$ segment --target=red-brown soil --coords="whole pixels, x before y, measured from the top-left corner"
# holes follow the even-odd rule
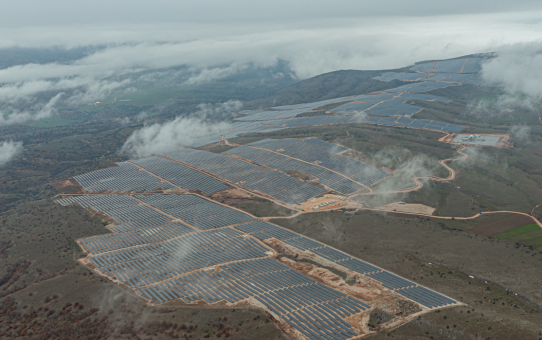
[[[471,233],[478,234],[484,236],[493,236],[525,225],[532,224],[533,220],[527,216],[520,215],[514,214],[494,214],[487,218],[482,220],[478,223],[471,229],[466,231]]]

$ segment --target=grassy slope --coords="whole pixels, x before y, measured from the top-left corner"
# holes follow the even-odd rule
[[[500,239],[504,239],[516,237],[523,234],[528,233],[532,231],[536,231],[540,230],[540,227],[536,224],[530,224],[503,233],[496,235],[495,238]]]

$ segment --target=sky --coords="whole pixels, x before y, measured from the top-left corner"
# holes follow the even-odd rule
[[[542,1],[476,1],[458,0],[451,2],[421,0],[345,1],[275,1],[257,2],[245,0],[220,1],[216,0],[190,1],[159,0],[155,1],[108,1],[28,0],[22,1],[4,0],[0,13],[0,49],[17,47],[36,48],[58,47],[70,49],[87,46],[101,46],[95,53],[69,62],[52,62],[45,64],[22,64],[0,69],[0,111],[14,113],[17,101],[35,101],[35,95],[44,91],[53,91],[54,95],[77,88],[75,95],[47,98],[33,107],[33,111],[50,110],[51,100],[71,103],[94,102],[117,88],[128,88],[138,71],[154,71],[180,65],[187,66],[192,73],[192,81],[206,81],[230,75],[249,63],[258,67],[271,67],[281,60],[289,63],[293,76],[301,80],[327,72],[344,69],[376,70],[403,67],[423,60],[451,58],[474,53],[506,50],[517,44],[532,44],[537,48],[542,45]],[[3,117],[0,125],[10,121]]]
[[[512,78],[507,87],[511,92],[520,93],[531,90],[530,94],[542,99],[542,76],[531,69],[542,69],[542,59],[537,56],[542,48],[542,1],[466,0],[447,1],[405,0],[284,1],[213,0],[193,1],[157,0],[153,1],[123,0],[110,1],[34,0],[17,1],[3,0],[0,15],[0,50],[17,47],[73,49],[88,46],[100,46],[95,52],[75,60],[42,64],[22,63],[0,69],[0,125],[15,124],[29,119],[51,117],[57,104],[83,104],[98,101],[113,91],[128,91],[144,70],[146,78],[161,78],[164,67],[185,66],[191,73],[189,83],[204,82],[233,74],[248,65],[261,68],[272,67],[281,61],[289,64],[293,77],[302,80],[327,72],[345,69],[372,70],[404,67],[423,60],[451,58],[481,52],[498,52],[505,56],[487,68],[489,78],[498,82]],[[524,83],[524,76],[532,79]]]
[[[60,0],[41,1],[33,0],[20,1],[4,0],[0,15],[0,47],[30,47],[106,45],[107,49],[67,67],[29,67],[0,72],[0,80],[11,82],[57,76],[93,76],[97,74],[107,74],[139,68],[151,69],[182,64],[199,69],[251,62],[263,66],[273,65],[280,58],[291,63],[295,75],[301,79],[340,69],[387,69],[405,66],[421,60],[455,57],[471,53],[492,51],[508,44],[536,41],[542,37],[542,1],[473,1],[459,0],[451,2],[419,0],[351,1],[274,1],[258,2],[241,0],[225,1],[165,1],[108,1],[98,0],[87,2]]]

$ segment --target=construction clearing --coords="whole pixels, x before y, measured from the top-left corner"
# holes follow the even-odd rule
[[[447,134],[439,139],[439,141],[452,144],[473,146],[486,147],[511,148],[513,147],[509,134]]]

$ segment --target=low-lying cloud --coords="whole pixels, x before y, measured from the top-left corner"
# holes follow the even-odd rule
[[[227,120],[232,117],[232,113],[241,109],[242,103],[237,100],[230,100],[226,102],[217,104],[202,104],[198,105],[198,111],[187,117],[177,117],[172,121],[145,126],[139,130],[133,132],[122,147],[120,151],[127,156],[137,158],[149,156],[153,154],[160,154],[177,149],[181,145],[191,145],[192,141],[195,139],[212,135],[226,134],[229,127]],[[141,118],[146,117],[142,112]]]
[[[178,117],[172,121],[160,124],[158,123],[144,127],[134,132],[126,141],[120,152],[134,158],[146,157],[155,154],[161,154],[178,149],[180,145],[189,145],[193,139],[199,138],[213,133],[217,133],[228,128],[228,123],[224,122],[212,123],[208,123],[200,118],[192,117]]]
[[[2,141],[0,144],[0,166],[4,166],[16,156],[23,151],[23,143],[21,142],[15,142],[11,140],[9,141]]]
[[[213,121],[220,120],[227,120],[232,118],[232,112],[239,111],[242,107],[241,101],[237,100],[230,100],[223,103],[212,105],[214,104],[200,104],[197,106],[198,110],[194,115],[202,119],[213,120]]]
[[[405,7],[414,8],[411,4],[401,6],[397,0],[397,5],[384,10],[378,5],[369,12],[367,6],[351,2],[354,12],[331,17],[329,13],[336,10],[335,6],[329,11],[313,5],[309,15],[304,6],[296,5],[298,12],[280,11],[280,15],[269,15],[278,8],[274,3],[269,12],[257,11],[265,19],[253,20],[255,13],[251,13],[250,20],[232,20],[239,12],[228,7],[218,20],[208,20],[209,11],[182,12],[191,19],[165,22],[161,19],[148,22],[150,16],[139,8],[123,6],[114,16],[135,12],[147,19],[130,21],[135,16],[129,15],[124,21],[112,20],[106,23],[98,21],[85,10],[76,14],[90,20],[61,22],[72,15],[57,15],[54,20],[39,27],[33,26],[37,22],[53,20],[46,15],[26,23],[20,20],[10,26],[0,26],[0,47],[65,47],[101,46],[91,53],[66,61],[20,64],[0,69],[0,111],[6,112],[45,100],[38,95],[50,90],[49,96],[64,92],[61,102],[66,105],[82,105],[98,101],[111,94],[120,95],[137,87],[138,82],[166,82],[176,78],[177,84],[196,85],[234,75],[248,68],[270,68],[282,63],[289,65],[288,73],[300,80],[328,72],[343,69],[371,70],[403,67],[421,60],[447,58],[473,53],[493,51],[501,45],[535,40],[540,36],[541,25],[530,23],[539,17],[539,12],[510,12],[510,6],[502,3],[503,12],[473,14],[472,5],[468,7],[469,14],[458,11],[455,5],[446,17],[437,12],[422,17],[413,15],[421,10],[390,16],[393,8]],[[536,86],[524,85],[519,81],[522,74],[530,77],[535,84],[539,75],[516,71],[517,81],[509,83],[510,92],[523,91],[530,94]],[[531,64],[534,69],[539,63],[538,57],[526,47],[527,55],[523,57],[522,66]],[[487,66],[488,77],[499,78],[491,71],[500,67],[499,62],[514,64],[503,55],[503,59]],[[4,124],[23,121],[25,114],[4,120]],[[171,68],[182,69],[177,79]],[[224,6],[218,2],[212,6],[215,10]],[[324,21],[314,19],[319,16],[326,17]],[[11,14],[2,22],[10,22]],[[421,5],[425,12],[428,6]],[[43,11],[51,10],[48,5]]]
[[[542,39],[536,42],[508,45],[500,48],[497,57],[490,60],[483,65],[482,75],[487,81],[499,83],[509,95],[516,96],[524,96],[534,101],[539,102],[542,98]]]
[[[19,112],[18,110],[13,110],[9,113],[5,113],[5,114],[0,111],[0,126],[4,125],[8,125],[22,123],[32,120],[37,120],[51,117],[56,111],[55,106],[60,99],[63,95],[65,94],[61,92],[52,97],[47,103],[43,104],[35,104],[32,109],[35,113],[31,113],[28,111]]]

